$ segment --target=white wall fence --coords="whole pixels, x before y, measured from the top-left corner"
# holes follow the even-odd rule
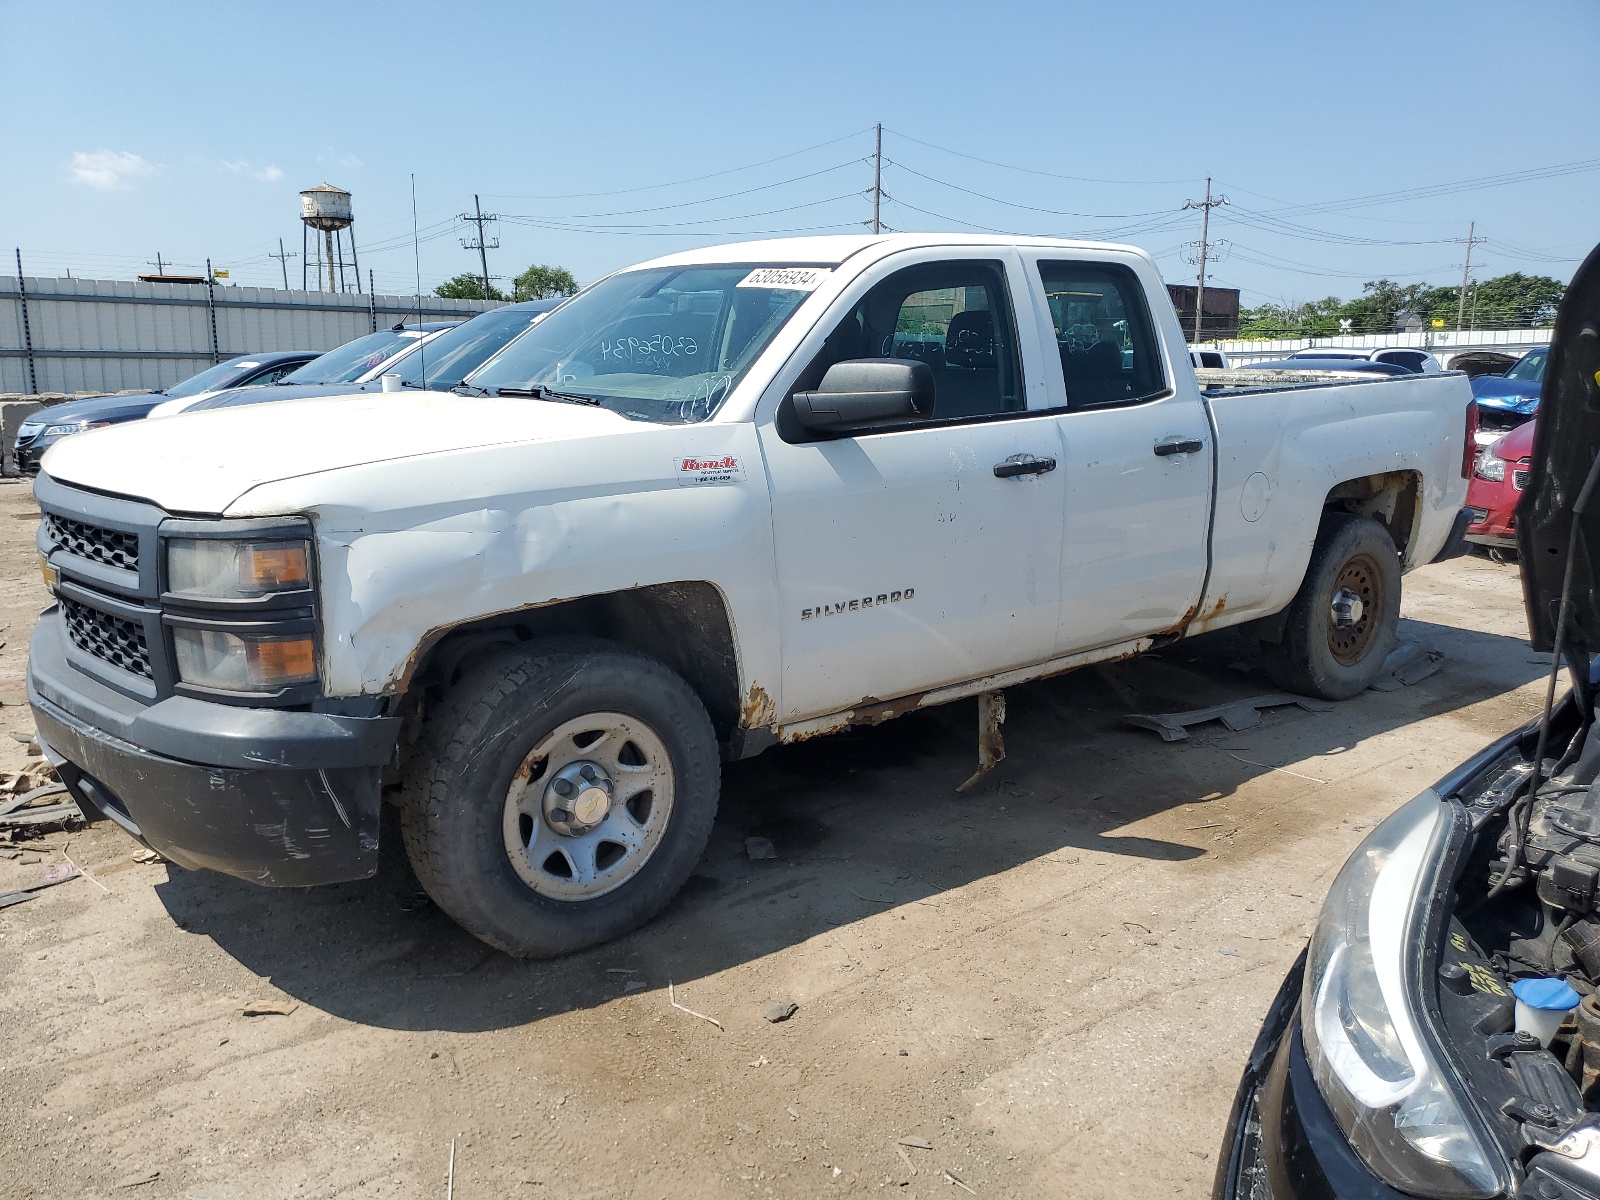
[[[1422,330],[1417,332],[1266,340],[1222,340],[1204,343],[1205,347],[1223,351],[1234,366],[1284,358],[1297,351],[1314,348],[1371,348],[1394,347],[1421,348],[1430,351],[1445,366],[1455,355],[1475,351],[1494,351],[1516,356],[1550,343],[1553,331],[1550,327],[1529,329],[1446,331]]]
[[[322,351],[401,321],[459,320],[498,305],[492,302],[445,299],[409,296],[379,296],[242,287],[11,276],[0,280],[0,393],[109,391],[167,387],[219,361],[242,354],[279,350]]]

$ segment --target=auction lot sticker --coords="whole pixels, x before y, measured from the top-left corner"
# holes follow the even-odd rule
[[[715,485],[742,483],[745,479],[745,471],[741,457],[730,455],[719,455],[707,457],[682,456],[674,459],[673,468],[680,486]]]
[[[760,288],[786,290],[813,291],[831,275],[831,268],[819,267],[768,267],[755,269],[736,285],[741,288]]]

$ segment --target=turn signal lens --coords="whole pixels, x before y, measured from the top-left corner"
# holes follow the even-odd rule
[[[180,677],[186,683],[226,691],[269,692],[317,681],[315,645],[310,634],[291,636],[258,636],[211,629],[174,626],[173,641]]]
[[[290,684],[310,681],[316,678],[315,654],[312,639],[307,636],[295,638],[249,639],[245,642],[247,662],[252,679],[264,684]]]
[[[246,544],[240,547],[238,559],[240,586],[265,592],[302,589],[309,586],[308,558],[305,543],[276,545],[270,544]]]

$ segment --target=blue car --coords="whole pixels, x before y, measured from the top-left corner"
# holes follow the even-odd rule
[[[1548,347],[1540,347],[1527,353],[1503,375],[1481,375],[1471,380],[1471,387],[1477,403],[1478,427],[1478,445],[1487,446],[1536,415],[1549,351]]]
[[[209,368],[164,390],[92,397],[51,406],[27,417],[19,428],[14,450],[19,469],[28,475],[38,474],[41,454],[61,438],[84,430],[144,418],[158,405],[171,400],[217,391],[260,387],[274,383],[316,357],[315,351],[279,351],[268,353],[238,356]]]

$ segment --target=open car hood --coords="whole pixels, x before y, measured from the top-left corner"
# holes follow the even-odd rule
[[[1544,376],[1528,486],[1515,512],[1526,607],[1534,649],[1548,652],[1554,646],[1563,581],[1570,564],[1572,583],[1565,647],[1570,654],[1588,656],[1600,651],[1600,484],[1591,488],[1593,496],[1579,499],[1600,451],[1600,249],[1597,245],[1576,272],[1558,312],[1548,364]]]

